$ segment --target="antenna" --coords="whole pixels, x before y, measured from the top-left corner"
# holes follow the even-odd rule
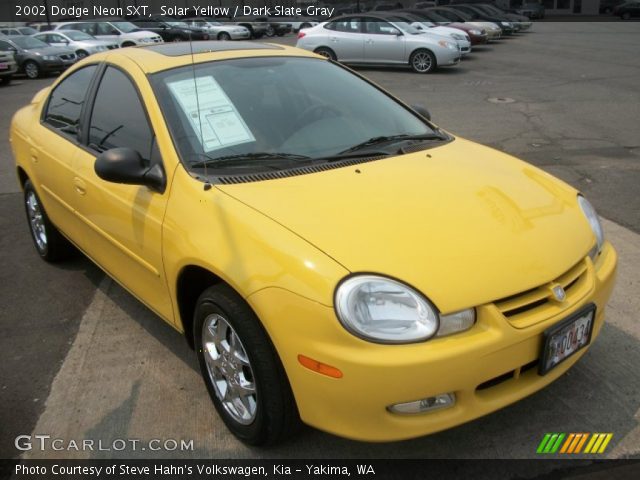
[[[195,68],[195,64],[193,47],[192,32],[193,31],[189,30],[189,40],[190,52],[192,64],[192,73],[194,84],[194,89],[195,95],[199,129],[200,139],[201,145],[204,154],[204,138],[202,124],[198,91],[197,80]],[[209,178],[208,177],[207,172],[207,162],[204,162],[204,173],[205,179]],[[209,190],[206,186],[209,182],[206,179],[205,189],[205,190]]]

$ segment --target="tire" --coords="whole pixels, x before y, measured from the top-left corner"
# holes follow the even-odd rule
[[[0,85],[3,85],[8,86],[11,82],[13,77],[11,76],[13,75],[8,75],[6,76],[0,77]]]
[[[435,55],[431,51],[424,49],[420,49],[413,52],[410,57],[409,63],[414,72],[424,74],[430,73],[434,71],[437,67],[437,63]]]
[[[125,42],[122,44],[122,48],[131,47],[136,45],[135,43],[131,42]]]
[[[30,79],[38,79],[41,75],[41,71],[39,65],[34,61],[29,60],[23,64],[23,69],[26,75]]]
[[[275,29],[272,27],[274,26],[269,25],[266,30],[265,35],[268,37],[273,37],[275,34]]]
[[[631,16],[630,12],[625,12],[621,15],[621,19],[625,20],[629,20],[631,17]]]
[[[25,209],[32,239],[36,250],[42,259],[48,262],[56,262],[68,258],[73,251],[73,248],[66,238],[56,229],[50,221],[38,196],[30,180],[27,180],[24,185],[24,195]]]
[[[176,36],[171,39],[171,42],[176,43],[180,42],[187,41],[187,40],[179,36]]]
[[[315,51],[313,52],[317,54],[334,61],[337,61],[337,57],[334,51],[331,49],[327,47],[319,47],[314,50]]]
[[[78,60],[81,60],[85,58],[89,55],[88,52],[87,52],[83,50],[80,50],[76,52],[76,57],[77,55]]]
[[[207,389],[218,413],[230,431],[242,441],[250,445],[266,445],[278,443],[293,435],[301,425],[297,408],[289,383],[279,358],[266,332],[252,310],[236,292],[226,285],[220,283],[205,290],[197,301],[194,317],[194,342],[201,371]],[[244,394],[239,394],[239,385],[244,385]]]
[[[227,41],[231,40],[231,37],[229,33],[227,32],[220,32],[217,37],[218,40],[221,41]]]

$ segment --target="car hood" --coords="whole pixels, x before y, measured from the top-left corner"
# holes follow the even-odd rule
[[[220,190],[259,211],[319,248],[351,272],[372,272],[397,278],[422,291],[444,313],[487,303],[543,284],[555,279],[585,257],[595,240],[576,199],[577,192],[567,185],[533,166],[502,153],[461,139],[457,139],[449,144],[419,152],[322,172],[270,180],[230,185],[217,185]]]
[[[158,34],[150,31],[144,30],[136,30],[131,32],[125,33],[122,34],[121,37],[134,39],[151,38],[159,36]]]

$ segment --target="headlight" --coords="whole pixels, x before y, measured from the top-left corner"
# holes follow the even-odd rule
[[[456,33],[453,33],[452,32],[451,37],[457,40],[464,40],[465,38],[464,36]]]
[[[510,27],[512,25],[508,22],[501,22],[501,25],[506,27]]]
[[[587,199],[581,195],[578,195],[578,202],[589,223],[592,230],[596,238],[596,246],[589,253],[589,255],[593,260],[600,252],[604,243],[604,233],[596,211]]]
[[[456,50],[458,49],[456,44],[451,43],[444,40],[441,40],[437,42],[441,47]]]
[[[57,60],[57,57],[55,56],[50,55],[46,55],[42,57],[44,58],[43,59],[47,61],[53,61]]]
[[[345,328],[355,335],[370,341],[381,343],[413,343],[427,340],[435,336],[443,336],[467,330],[475,324],[475,309],[469,309],[447,315],[439,315],[436,308],[421,294],[405,284],[389,278],[372,275],[359,275],[347,279],[337,287],[335,298],[335,306],[338,318]]]
[[[483,33],[479,30],[473,29],[468,32],[472,34],[473,35],[480,35]]]

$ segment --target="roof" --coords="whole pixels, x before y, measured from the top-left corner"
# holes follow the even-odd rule
[[[169,43],[140,47],[128,47],[92,55],[90,58],[94,60],[115,59],[125,57],[135,62],[146,73],[152,73],[193,63],[202,63],[212,61],[239,58],[278,56],[318,57],[315,53],[289,46],[265,43],[240,42],[198,41],[191,43],[191,47],[189,42]],[[190,52],[193,47],[193,58]]]

